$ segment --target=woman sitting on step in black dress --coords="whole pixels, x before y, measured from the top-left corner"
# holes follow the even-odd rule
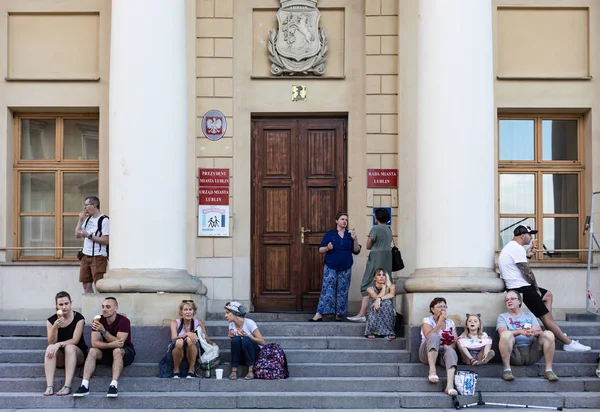
[[[60,291],[55,298],[57,312],[46,321],[48,342],[44,358],[44,366],[47,386],[43,396],[50,396],[54,394],[54,378],[56,367],[65,367],[64,385],[56,396],[62,396],[69,395],[76,366],[82,366],[88,351],[88,347],[83,336],[83,331],[85,320],[81,314],[72,310],[71,305],[71,297],[66,291]]]

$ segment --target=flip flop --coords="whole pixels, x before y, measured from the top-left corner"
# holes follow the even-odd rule
[[[428,377],[428,381],[431,383],[435,384],[439,382],[439,377],[435,374],[433,375],[429,375]]]
[[[55,393],[53,391],[53,387],[52,385],[48,385],[46,389],[46,390],[43,395],[46,396],[51,396]]]
[[[370,339],[375,339],[376,338],[375,335],[368,335],[367,338]]]
[[[57,392],[56,396],[66,396],[70,394],[71,392],[71,388],[72,387],[64,385],[59,392]]]
[[[387,337],[386,335],[385,340],[390,341],[395,340],[396,338],[396,336],[394,335],[390,335],[388,336]]]
[[[444,393],[445,393],[450,396],[457,396],[458,394],[457,390],[455,389],[445,389]]]
[[[237,380],[237,371],[232,371],[229,376],[229,379],[232,380]]]
[[[255,376],[253,372],[248,372],[246,376],[245,375],[244,380],[251,380],[255,378]]]

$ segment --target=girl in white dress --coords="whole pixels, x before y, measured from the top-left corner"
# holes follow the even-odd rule
[[[491,350],[492,340],[483,330],[480,314],[470,314],[466,313],[465,331],[460,335],[458,347],[463,363],[470,365],[486,364],[495,356],[495,352]]]

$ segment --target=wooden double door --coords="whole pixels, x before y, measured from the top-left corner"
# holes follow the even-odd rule
[[[323,258],[317,250],[326,230],[335,229],[335,214],[346,209],[346,118],[271,118],[267,119],[252,119],[252,237],[251,275],[252,279],[252,300],[255,311],[315,311],[322,285]]]

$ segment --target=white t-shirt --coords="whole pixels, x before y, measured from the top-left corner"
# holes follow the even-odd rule
[[[96,243],[89,239],[85,237],[83,248],[83,253],[88,256],[99,256],[97,255],[107,256],[106,245],[102,245],[98,243]],[[102,214],[97,217],[90,217],[85,219],[82,225],[82,229],[95,236],[96,236],[98,225],[98,221]],[[109,218],[105,218],[102,222],[102,236],[109,235]]]
[[[498,263],[501,276],[505,283],[507,289],[514,289],[531,285],[524,279],[520,270],[516,264],[518,263],[527,262],[527,260],[525,248],[515,241],[512,240],[503,248],[499,256]]]
[[[252,335],[254,331],[258,328],[256,324],[253,320],[244,318],[244,323],[242,329],[246,334],[251,335]],[[229,322],[229,330],[233,330],[235,335],[237,331],[237,329],[235,323],[231,322],[230,324]],[[262,348],[261,344],[258,346]]]
[[[438,335],[443,339],[449,339],[453,340],[453,331],[455,328],[455,323],[450,319],[446,319],[445,326],[443,330],[438,331]],[[434,329],[437,323],[434,319],[433,315],[428,317],[423,318],[422,324],[427,324]],[[421,343],[425,342],[426,338],[423,332],[423,330],[421,327]]]

